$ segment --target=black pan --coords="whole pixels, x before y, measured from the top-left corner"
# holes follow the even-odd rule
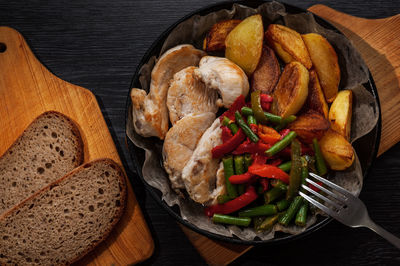
[[[333,218],[325,217],[319,217],[316,223],[300,234],[292,235],[276,231],[274,239],[264,240],[257,239],[249,241],[242,240],[236,237],[228,237],[215,234],[199,228],[186,221],[180,216],[180,212],[178,206],[169,207],[161,198],[161,192],[147,184],[144,179],[141,171],[144,160],[144,151],[133,144],[127,136],[127,146],[136,171],[149,192],[156,201],[163,208],[179,222],[192,230],[205,236],[214,239],[239,244],[251,245],[266,244],[276,244],[298,239],[320,229],[330,222]],[[369,170],[373,162],[376,157],[379,146],[381,130],[381,121],[379,100],[377,90],[371,74],[369,72],[369,81],[362,85],[375,97],[379,111],[379,116],[378,123],[372,131],[355,142],[353,144],[360,161],[364,178],[368,175]],[[132,81],[131,88],[140,88],[139,77],[139,69],[153,56],[158,56],[160,52],[162,45],[169,34],[177,25],[194,15],[203,15],[223,9],[231,9],[234,3],[236,3],[255,8],[266,2],[257,0],[255,1],[246,1],[224,2],[216,4],[200,9],[189,14],[176,22],[172,25],[158,37],[145,54],[137,67]],[[338,29],[324,19],[314,15],[317,22],[324,27],[336,31],[337,33],[342,34]],[[288,13],[292,14],[308,12],[300,8],[283,3]],[[126,105],[126,124],[128,117],[128,113],[131,109],[131,101],[128,93]]]

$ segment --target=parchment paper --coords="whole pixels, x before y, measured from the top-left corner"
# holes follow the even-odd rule
[[[377,105],[373,96],[366,90],[362,84],[368,81],[368,69],[361,57],[347,38],[331,30],[326,29],[316,23],[311,13],[305,13],[293,15],[286,14],[285,8],[281,3],[271,2],[262,5],[255,9],[235,4],[231,10],[222,10],[203,16],[195,15],[178,25],[169,35],[163,45],[159,56],[167,50],[179,44],[189,43],[201,49],[204,36],[214,23],[223,20],[232,19],[242,19],[257,13],[262,14],[265,27],[272,23],[283,24],[303,34],[313,32],[323,35],[334,47],[338,55],[341,75],[340,89],[350,89],[354,92],[353,115],[351,142],[368,133],[374,128],[378,120],[379,112]],[[188,199],[180,197],[171,189],[168,177],[162,166],[162,141],[155,138],[143,138],[135,132],[132,123],[132,112],[129,113],[126,131],[128,136],[135,145],[145,150],[145,160],[142,170],[143,177],[148,184],[162,192],[162,198],[169,206],[178,205],[183,218],[199,228],[218,234],[226,236],[234,235],[244,240],[252,240],[258,237],[263,240],[273,239],[275,231],[282,231],[293,234],[299,233],[307,229],[295,226],[283,227],[277,224],[271,232],[257,233],[251,228],[242,229],[236,226],[225,226],[212,223],[209,218],[204,215],[202,206]],[[355,164],[345,171],[331,173],[330,177],[334,182],[344,187],[356,195],[361,192],[363,177],[359,161],[356,156]],[[140,82],[143,90],[149,91],[151,70],[157,59],[153,57],[141,69]],[[315,215],[308,218],[307,227],[313,224],[317,219]]]

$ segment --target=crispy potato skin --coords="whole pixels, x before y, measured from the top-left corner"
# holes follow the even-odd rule
[[[296,132],[298,136],[303,142],[308,143],[312,143],[313,138],[321,139],[330,126],[329,122],[324,116],[317,112],[310,109],[308,112],[301,114],[293,123],[289,124],[288,128]]]
[[[251,90],[254,91],[260,90],[263,93],[272,94],[279,79],[280,73],[280,68],[279,63],[277,59],[273,50],[264,44],[261,57],[258,65],[252,76],[251,81]]]
[[[229,59],[241,67],[249,77],[253,73],[257,66],[261,56],[263,43],[264,35],[263,23],[261,15],[257,14],[249,17],[245,19],[230,32],[227,37],[225,41],[225,57]]]
[[[330,128],[325,134],[319,142],[322,154],[324,158],[330,169],[335,170],[344,170],[352,165],[355,157],[353,149],[351,144],[340,134]]]
[[[207,34],[204,40],[203,45],[203,50],[207,51],[208,52],[217,51],[221,51],[225,50],[225,42],[226,38],[228,35],[242,20],[225,20],[214,24]]]
[[[336,52],[327,40],[323,36],[313,33],[302,35],[302,37],[310,55],[312,62],[317,73],[327,102],[329,103],[333,102],[338,92],[338,88],[340,80],[340,70],[338,62],[338,58]]]
[[[299,61],[309,70],[312,66],[312,62],[307,49],[300,34],[297,32],[287,27],[281,25],[275,24],[270,24],[266,32],[265,33],[265,37],[267,41],[274,49],[284,62],[287,63],[294,61]]]
[[[351,90],[341,90],[333,102],[329,111],[329,120],[331,124],[331,128],[343,136],[348,140],[350,139],[350,135],[352,115],[352,109],[353,95]]]
[[[328,112],[329,110],[327,102],[326,102],[324,94],[320,85],[319,80],[317,74],[315,70],[311,69],[309,72],[309,77],[308,96],[306,102],[303,107],[302,112],[306,112],[309,110],[313,110],[321,114],[326,118],[328,118]]]
[[[272,106],[272,112],[283,117],[287,117],[291,115],[295,114],[301,109],[307,98],[308,94],[309,72],[301,63],[295,61],[286,65],[279,80],[275,90],[273,94],[274,100]]]

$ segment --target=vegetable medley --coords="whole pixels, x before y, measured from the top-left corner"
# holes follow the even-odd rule
[[[251,102],[246,103],[244,96],[239,96],[231,107],[220,118],[223,124],[221,137],[223,143],[212,149],[212,157],[217,158],[222,158],[226,184],[226,194],[218,196],[218,204],[207,207],[204,212],[216,223],[231,224],[241,226],[250,226],[252,219],[256,230],[268,230],[277,222],[283,225],[287,225],[294,220],[296,225],[305,226],[309,208],[308,204],[298,193],[301,184],[305,184],[305,179],[308,175],[309,169],[321,175],[325,175],[328,171],[321,153],[317,139],[313,139],[313,148],[304,145],[296,137],[297,133],[286,128],[287,124],[295,120],[296,116],[292,115],[284,119],[269,112],[273,98],[269,95],[256,91],[251,94]]]

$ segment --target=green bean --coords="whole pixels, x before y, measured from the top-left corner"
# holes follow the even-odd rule
[[[296,120],[298,118],[294,115],[291,115],[286,118],[282,119],[281,123],[277,126],[276,126],[275,130],[278,131],[282,130],[282,129],[286,128],[286,126]]]
[[[259,206],[244,210],[240,212],[239,213],[239,217],[244,217],[263,216],[269,216],[277,213],[278,211],[277,206],[272,204],[267,204],[265,205]]]
[[[278,209],[278,211],[282,211],[287,209],[290,204],[290,201],[286,200],[287,199],[283,199],[279,201],[276,204],[276,205]]]
[[[214,223],[221,223],[235,225],[248,227],[251,221],[251,218],[245,217],[237,217],[219,214],[214,214],[212,219]]]
[[[237,175],[243,174],[246,172],[244,166],[244,156],[242,155],[236,155],[235,157],[234,155],[235,173]],[[241,185],[237,185],[237,190],[239,195],[241,195],[245,192],[245,188],[244,184],[239,184]]]
[[[249,116],[254,114],[252,109],[249,107],[245,107],[247,106],[241,108],[241,113],[246,116]]]
[[[229,182],[229,177],[233,175],[234,175],[234,167],[233,158],[232,156],[228,156],[223,158],[224,174],[226,185],[227,195],[232,199],[237,197],[237,190],[235,185],[231,184],[230,180]]]
[[[261,216],[259,217],[254,217],[253,219],[254,229],[257,230],[257,229],[262,223],[265,219],[266,217]]]
[[[297,135],[296,132],[292,131],[291,131],[281,140],[276,143],[269,149],[265,152],[267,156],[271,157],[272,156],[279,152],[289,145],[292,141]]]
[[[226,194],[222,194],[224,195],[220,195],[217,197],[217,201],[220,205],[221,204],[225,203],[231,200],[231,198]]]
[[[315,137],[313,140],[313,146],[315,154],[316,167],[319,175],[322,176],[326,175],[327,173],[327,168],[319,146],[318,141]]]
[[[237,175],[239,175],[245,173],[244,164],[244,156],[242,155],[237,155],[235,156],[234,157],[235,173]]]
[[[301,146],[300,142],[296,139],[294,139],[291,144],[291,159],[292,163],[291,165],[290,176],[289,185],[286,196],[286,199],[289,200],[293,199],[294,197],[298,192],[301,182],[302,161],[301,160]]]
[[[236,134],[238,130],[238,126],[231,120],[229,118],[225,116],[223,119],[222,123],[223,125],[228,127],[231,131],[233,135]]]
[[[287,189],[287,185],[280,180],[278,179],[271,179],[270,182],[271,186],[273,187],[282,186],[282,184],[285,188],[285,190]]]
[[[264,112],[264,114],[268,119],[268,120],[274,124],[278,124],[278,125],[282,123],[282,118],[279,116],[266,112]]]
[[[286,172],[289,172],[291,168],[291,161],[286,161],[288,162],[282,163],[281,165],[277,166],[282,170]]]
[[[264,199],[266,204],[268,204],[274,201],[283,195],[284,195],[287,190],[287,186],[284,184],[279,184],[279,185],[269,190],[264,193]]]
[[[258,125],[257,124],[257,122],[254,116],[253,115],[249,115],[247,118],[247,122],[249,126],[252,124]]]
[[[317,173],[317,172],[315,164],[315,157],[313,156],[307,155],[302,156],[306,159],[308,168],[308,171],[313,173]]]
[[[264,114],[264,112],[261,105],[260,94],[261,96],[261,91],[255,91],[251,93],[251,104],[253,112],[254,115],[258,122],[263,123],[261,124],[266,124],[268,121],[267,117]]]
[[[244,159],[244,164],[245,172],[249,171],[248,170],[248,168],[252,163],[252,158],[251,154],[245,154]]]
[[[269,121],[277,125],[281,124],[282,120],[283,119],[279,116],[272,114],[268,112],[264,112],[264,114],[268,120]],[[247,107],[243,107],[241,110],[241,113],[246,116],[254,115],[253,110],[251,108]]]
[[[302,163],[301,174],[301,183],[302,185],[306,185],[306,180],[305,180],[308,176],[309,173],[308,168],[308,163],[306,158],[304,157],[306,156],[302,156],[301,159]],[[306,193],[305,189],[302,189],[301,187],[300,191],[303,191],[301,192]]]
[[[258,136],[254,133],[244,121],[239,111],[236,111],[235,113],[235,117],[236,121],[242,129],[245,134],[252,142],[257,143],[259,140]]]
[[[287,210],[286,211],[284,215],[279,219],[279,223],[285,226],[287,226],[291,221],[297,213],[297,212],[301,206],[304,200],[301,196],[298,196],[294,198],[294,199]]]
[[[279,219],[282,215],[283,214],[279,213],[272,216],[265,218],[263,222],[258,224],[255,228],[258,231],[265,231],[270,230],[273,226],[273,225],[277,223]]]
[[[306,224],[307,218],[308,206],[309,206],[307,201],[304,200],[303,204],[301,206],[296,215],[295,222],[296,225],[304,227]]]

